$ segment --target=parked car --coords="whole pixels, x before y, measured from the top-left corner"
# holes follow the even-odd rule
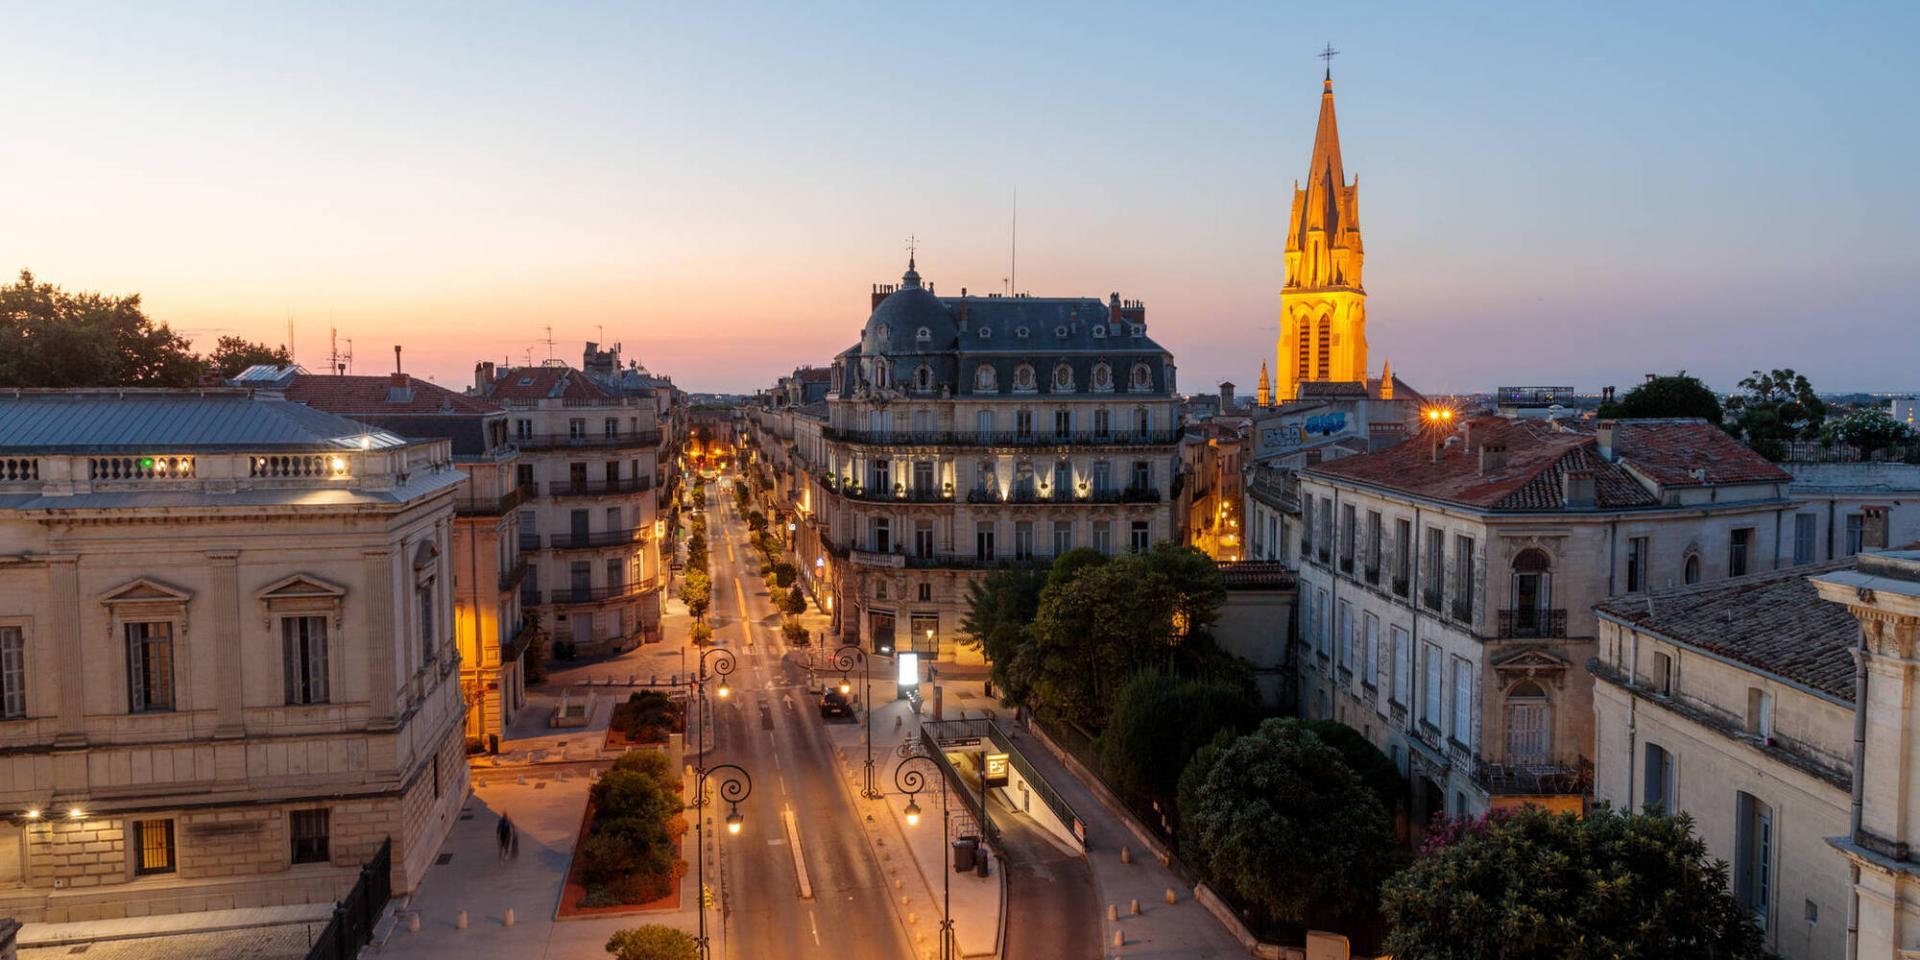
[[[854,715],[853,709],[847,696],[830,687],[821,696],[819,703],[820,714],[823,719],[830,719],[836,717],[845,717],[851,719]]]

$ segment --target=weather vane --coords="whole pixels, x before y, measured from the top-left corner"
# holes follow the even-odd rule
[[[916,255],[917,251],[917,235],[910,235],[907,239],[906,243],[910,254],[910,259]]]
[[[1326,79],[1330,79],[1330,70],[1331,60],[1340,53],[1328,43],[1320,53],[1315,56],[1326,62]]]

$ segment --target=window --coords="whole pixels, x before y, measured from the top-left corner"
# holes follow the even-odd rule
[[[989,561],[995,558],[994,530],[992,522],[979,522],[976,526],[976,559],[980,561]]]
[[[1772,697],[1768,692],[1759,688],[1749,688],[1747,710],[1745,718],[1745,730],[1749,735],[1765,740],[1772,738]]]
[[[1131,467],[1130,482],[1129,486],[1135,490],[1143,490],[1150,489],[1153,485],[1151,463],[1147,461],[1134,461]]]
[[[1150,427],[1150,417],[1148,411],[1144,408],[1136,408],[1134,412],[1134,429],[1136,436],[1143,439],[1147,437]]]
[[[1464,659],[1456,657],[1452,660],[1453,704],[1453,727],[1451,735],[1453,740],[1464,745],[1471,745],[1473,740],[1472,703],[1473,684],[1470,664]]]
[[[1301,519],[1303,534],[1303,560],[1307,553],[1311,552],[1311,542],[1318,528],[1315,522],[1314,497],[1310,496],[1300,496]]]
[[[1101,520],[1092,523],[1092,549],[1104,556],[1110,556],[1114,554],[1110,521]]]
[[[1094,461],[1092,472],[1092,484],[1093,492],[1097,495],[1103,495],[1109,493],[1112,487],[1111,476],[1112,470],[1111,463],[1105,460]]]
[[[1457,535],[1455,539],[1455,579],[1453,595],[1457,619],[1470,619],[1473,605],[1475,576],[1474,569],[1474,538]]]
[[[1135,553],[1144,553],[1151,547],[1149,521],[1136,520],[1131,522],[1129,546],[1131,551]]]
[[[1649,741],[1645,747],[1643,777],[1643,803],[1649,812],[1668,812],[1673,808],[1675,801],[1673,794],[1673,759],[1665,749]]]
[[[929,461],[918,461],[913,464],[913,491],[915,495],[922,497],[930,497],[934,492],[935,464]]]
[[[1382,678],[1381,673],[1382,667],[1379,657],[1378,621],[1374,614],[1369,613],[1362,615],[1364,648],[1362,668],[1363,683],[1370,687],[1379,688]]]
[[[867,461],[868,469],[868,480],[867,487],[869,492],[878,495],[883,495],[889,492],[891,472],[890,463],[887,459],[878,458]]]
[[[1054,436],[1063,439],[1070,437],[1072,430],[1072,415],[1070,410],[1061,409],[1055,411],[1054,420]]]
[[[1745,576],[1749,571],[1749,553],[1753,537],[1753,528],[1742,528],[1732,531],[1731,544],[1729,556],[1729,577]]]
[[[294,864],[330,862],[330,820],[329,811],[325,809],[289,811],[289,828],[292,842],[291,859]]]
[[[416,589],[419,607],[419,628],[423,663],[431,662],[435,659],[436,647],[435,620],[434,616],[436,591],[433,578],[429,577],[419,584]]]
[[[1056,463],[1053,473],[1052,486],[1052,497],[1056,499],[1071,499],[1073,494],[1072,481],[1072,470],[1070,461],[1062,460]]]
[[[984,443],[991,441],[994,428],[994,415],[992,410],[981,410],[976,412],[976,428],[980,441]]]
[[[614,438],[619,435],[618,418],[609,417],[604,419],[603,428],[603,435],[607,438]]]
[[[26,717],[26,680],[24,638],[23,628],[16,626],[0,626],[0,719],[20,719]]]
[[[1072,525],[1070,521],[1055,521],[1053,527],[1053,556],[1058,557],[1072,549]]]
[[[975,490],[984,493],[991,493],[997,487],[995,470],[991,461],[982,461],[977,465]]]
[[[515,419],[515,435],[517,440],[529,440],[534,436],[533,424],[530,419]]]
[[[1551,581],[1550,560],[1542,550],[1529,548],[1520,552],[1513,561],[1510,635],[1517,637],[1548,637],[1549,618],[1544,615],[1550,604]]]
[[[1382,558],[1382,517],[1378,511],[1368,511],[1366,522],[1366,540],[1364,561],[1371,581],[1376,582]]]
[[[890,523],[890,519],[885,517],[870,517],[869,522],[869,547],[873,552],[882,553],[888,553],[892,550]]]
[[[322,704],[328,702],[328,651],[327,618],[320,616],[282,617],[280,621],[283,644],[285,687],[285,702],[289,705]]]
[[[1399,626],[1393,626],[1390,631],[1392,652],[1392,685],[1391,698],[1393,703],[1405,706],[1409,701],[1410,670],[1409,661],[1409,637],[1407,632]]]
[[[1310,635],[1315,650],[1323,660],[1329,655],[1329,623],[1327,614],[1328,600],[1327,590],[1321,589],[1315,593],[1313,606],[1311,610]]]
[[[929,520],[916,521],[914,532],[914,552],[917,557],[930,558],[934,556],[935,538],[933,522]]]
[[[1672,694],[1672,676],[1671,659],[1668,654],[1661,652],[1654,652],[1652,656],[1652,666],[1649,680],[1653,689],[1661,695],[1667,696]]]
[[[1337,603],[1338,624],[1337,661],[1342,668],[1351,671],[1353,664],[1353,622],[1351,605],[1348,601],[1342,600]]]
[[[535,483],[534,467],[529,463],[516,464],[516,485],[521,488],[531,489]]]
[[[1032,438],[1034,429],[1033,420],[1033,413],[1031,409],[1023,408],[1015,411],[1015,431],[1017,436],[1024,439]]]
[[[583,418],[570,418],[568,425],[568,437],[572,440],[583,440],[587,435],[586,420]]]
[[[1016,561],[1031,561],[1034,557],[1034,536],[1033,525],[1031,521],[1015,521],[1015,537],[1014,552]]]
[[[1689,585],[1698,584],[1700,577],[1700,557],[1696,554],[1688,554],[1683,567],[1683,578],[1685,583]]]
[[[932,598],[932,593],[931,584],[923,582],[917,585],[917,599],[921,602],[931,602]]]
[[[1096,437],[1104,438],[1110,435],[1110,412],[1104,408],[1094,410],[1094,422],[1093,431]]]
[[[1771,806],[1746,792],[1738,792],[1736,803],[1736,833],[1734,875],[1735,895],[1741,906],[1750,911],[1763,928],[1767,926],[1772,891],[1771,872],[1774,836],[1773,812]]]
[[[173,872],[176,867],[174,825],[173,819],[147,819],[132,821],[134,846],[136,851],[134,869],[135,875],[147,875]]]
[[[1793,562],[1797,565],[1813,563],[1815,555],[1815,534],[1817,519],[1815,515],[1810,513],[1802,513],[1795,516]]]
[[[1544,691],[1532,681],[1523,681],[1508,691],[1506,701],[1507,763],[1513,764],[1545,763],[1550,756],[1551,742],[1549,717],[1551,709]]]
[[[1394,546],[1395,559],[1394,574],[1394,592],[1402,596],[1407,595],[1411,577],[1413,559],[1412,555],[1411,522],[1405,519],[1395,519]]]
[[[1628,540],[1626,583],[1626,591],[1630,593],[1648,590],[1648,574],[1647,565],[1649,553],[1649,537],[1633,537]]]
[[[1339,542],[1339,555],[1343,568],[1350,571],[1355,557],[1356,535],[1355,507],[1352,503],[1342,504],[1340,517]]]
[[[1845,517],[1844,524],[1844,556],[1853,556],[1862,550],[1864,538],[1864,518],[1862,514],[1852,514]]]
[[[162,621],[126,623],[123,627],[128,653],[129,707],[132,713],[174,710],[172,623]]]
[[[1430,643],[1425,645],[1422,651],[1423,663],[1423,677],[1421,718],[1424,724],[1436,730],[1440,729],[1444,719],[1443,702],[1445,694],[1444,681],[1444,660],[1440,647]]]
[[[1422,593],[1425,604],[1429,609],[1439,611],[1444,593],[1444,532],[1437,528],[1429,528],[1427,535],[1426,554],[1426,568],[1423,575],[1425,581]]]

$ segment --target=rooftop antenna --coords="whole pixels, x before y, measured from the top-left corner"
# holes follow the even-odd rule
[[[401,358],[402,348],[400,344],[394,345],[395,365],[395,373],[403,373],[404,371]]]
[[[346,340],[346,350],[342,358],[345,362],[346,371],[350,374],[352,372],[353,352],[353,341],[351,337]]]
[[[1008,280],[1008,295],[1012,296],[1017,287],[1017,184],[1012,188],[1011,201],[1010,244],[1010,268]]]
[[[553,347],[554,342],[550,323],[544,327],[546,333],[545,342],[547,346],[547,359],[550,360],[554,359]]]
[[[343,352],[339,347],[336,328],[329,328],[329,368],[338,375],[344,375],[349,369],[352,357],[351,338],[347,342],[347,349]]]
[[[295,355],[294,322],[289,308],[287,314],[287,350],[290,362],[294,361]]]
[[[525,366],[531,367],[531,345],[528,345],[523,351],[523,355],[525,362]]]

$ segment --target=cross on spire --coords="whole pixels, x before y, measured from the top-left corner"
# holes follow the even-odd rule
[[[917,249],[917,235],[910,235],[906,241],[910,256],[910,263],[912,263],[916,255]]]
[[[1324,79],[1330,82],[1330,72],[1331,60],[1340,53],[1328,43],[1320,53],[1315,56],[1326,62],[1326,71]]]

